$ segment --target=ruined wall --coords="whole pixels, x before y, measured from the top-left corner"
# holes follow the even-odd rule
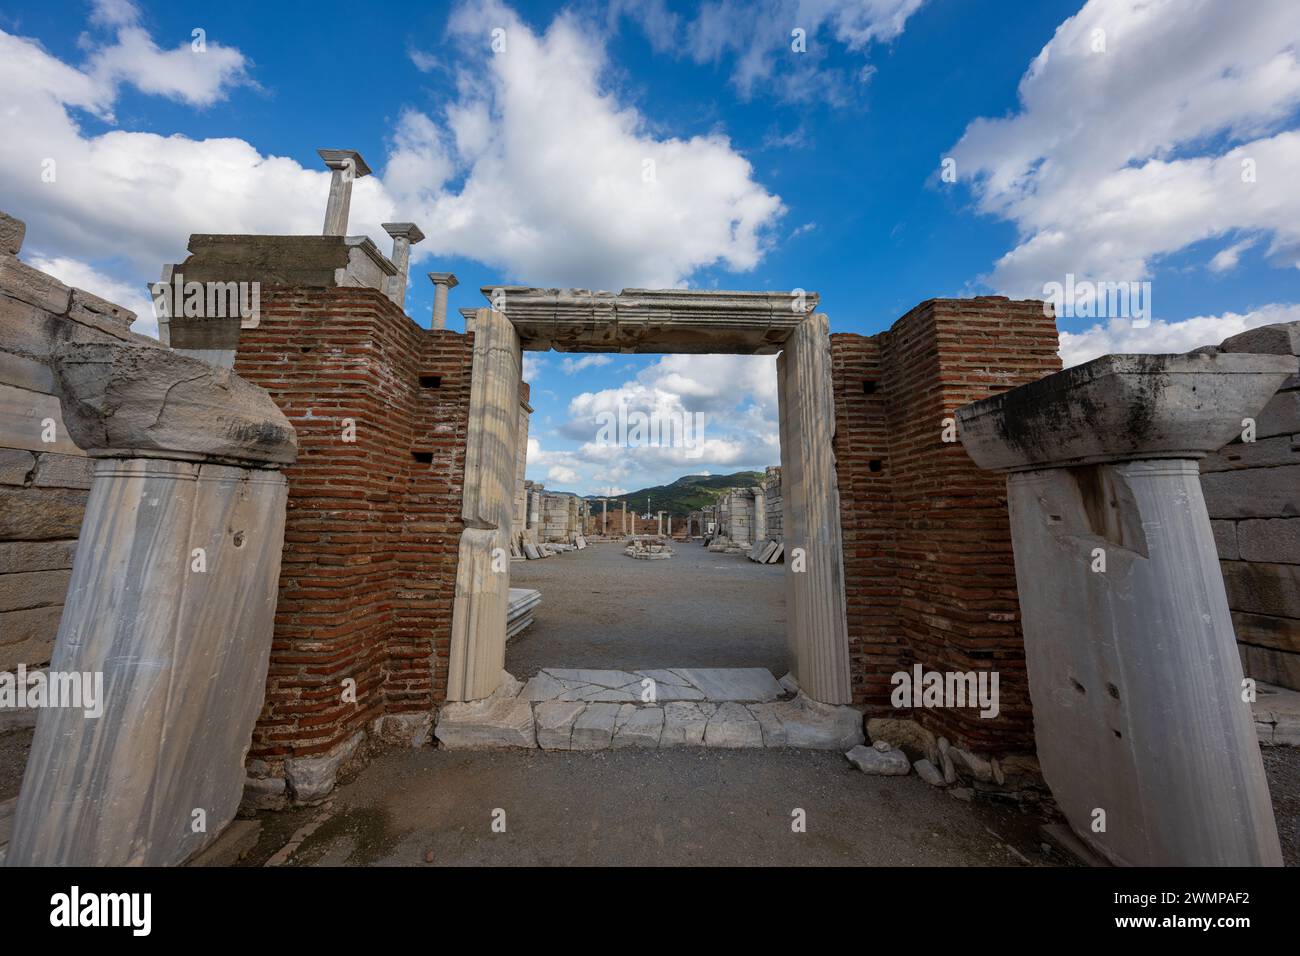
[[[125,342],[157,346],[156,341],[127,331],[136,315],[82,290],[69,287],[17,259],[25,230],[22,223],[0,213],[0,671],[14,671],[17,665],[40,666],[48,664],[58,628],[93,471],[93,462],[67,435],[48,358],[62,342],[108,343]]]
[[[380,291],[368,288],[291,288],[263,286],[260,326],[242,331],[235,371],[266,389],[299,433],[299,463],[288,470],[289,497],[279,601],[266,700],[249,755],[275,769],[280,760],[330,753],[355,743],[362,727],[381,715],[426,712],[445,695],[464,468],[473,336],[422,329]],[[356,680],[356,704],[341,699],[344,679]],[[355,440],[347,441],[345,418],[355,423]]]
[[[1258,415],[1253,443],[1237,439],[1200,463],[1201,482],[1216,541],[1244,672],[1258,680],[1300,690],[1300,376],[1292,376]],[[1291,355],[1300,355],[1300,322],[1257,328],[1223,341],[1217,351]]]
[[[983,297],[963,300],[928,300],[910,311],[884,333],[870,337],[848,334],[831,335],[836,419],[835,451],[841,504],[851,668],[855,700],[872,715],[911,718],[969,750],[993,753],[1032,749],[1032,720],[1020,630],[1004,478],[978,470],[957,441],[944,441],[943,422],[962,404],[1040,377],[1060,367],[1056,329],[1039,302]],[[918,663],[932,672],[998,670],[1002,713],[995,719],[981,719],[976,709],[895,710],[890,703],[890,675]]]
[[[765,503],[766,538],[770,540],[783,541],[783,525],[782,521],[783,507],[783,499],[781,493],[781,471],[780,466],[767,466],[762,483],[764,491]]]

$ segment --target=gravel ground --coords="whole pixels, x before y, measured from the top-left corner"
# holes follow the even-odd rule
[[[534,624],[507,644],[506,669],[523,680],[545,667],[634,669],[668,667],[766,667],[778,678],[788,671],[786,660],[783,565],[760,565],[739,554],[712,554],[696,542],[675,544],[676,554],[668,560],[648,561],[625,557],[621,543],[601,541],[581,551],[563,553],[549,559],[511,563],[511,586],[540,589],[543,601],[534,614]]]
[[[785,750],[722,751],[688,750],[573,753],[420,750],[385,755],[335,792],[328,820],[302,843],[289,865],[627,865],[1019,866],[1061,864],[1060,857],[1045,855],[1037,835],[1039,810],[986,801],[962,802],[914,777],[869,777],[852,768],[840,753]],[[276,824],[243,865],[259,865],[288,840],[290,832],[322,815],[318,809],[260,815]],[[792,832],[792,810],[805,811],[806,833]],[[494,833],[491,826],[495,809],[505,810],[505,833]]]

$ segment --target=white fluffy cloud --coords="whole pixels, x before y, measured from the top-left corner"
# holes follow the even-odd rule
[[[1183,353],[1199,347],[1218,344],[1226,338],[1255,327],[1277,323],[1300,321],[1300,304],[1271,304],[1243,313],[1229,312],[1214,316],[1200,316],[1174,322],[1154,320],[1145,328],[1134,328],[1128,319],[1112,319],[1105,325],[1095,325],[1080,334],[1061,332],[1060,355],[1066,368],[1109,353]]]
[[[415,249],[415,257],[463,255],[494,266],[521,282],[595,287],[678,286],[698,268],[719,265],[742,272],[757,265],[783,206],[754,179],[751,166],[720,133],[683,139],[657,134],[654,124],[618,99],[605,82],[608,68],[601,38],[567,13],[536,35],[504,5],[458,7],[451,20],[451,41],[461,48],[459,93],[435,118],[412,110],[401,112],[381,174],[358,180],[353,193],[352,229],[388,247],[380,222],[398,219],[424,222],[431,237]],[[141,25],[137,7],[124,0],[104,0],[93,10],[84,63],[67,63],[46,52],[37,41],[0,32],[0,208],[28,222],[28,253],[99,263],[113,257],[116,269],[140,284],[155,279],[161,264],[183,258],[187,237],[196,232],[314,234],[320,229],[330,174],[264,153],[241,138],[196,139],[117,129],[92,133],[81,111],[111,125],[122,85],[192,105],[209,105],[249,78],[245,56],[208,36],[205,51],[160,49]],[[490,32],[497,25],[507,30],[507,50],[493,55]]]
[[[1081,277],[1127,282],[1150,276],[1153,260],[1199,241],[1244,232],[1270,237],[1265,254],[1279,266],[1300,266],[1300,133],[1294,129],[1300,98],[1300,5],[1293,0],[1255,0],[1247,6],[1216,0],[1092,0],[1062,24],[1020,80],[1018,112],[1004,118],[975,120],[952,151],[959,176],[973,180],[979,209],[1017,224],[1018,244],[998,260],[986,282],[1009,295],[1041,296],[1043,283],[1072,272]],[[1219,260],[1220,266],[1234,265],[1241,248]]]
[[[542,34],[533,33],[507,6],[488,4],[458,7],[450,22],[451,41],[460,49],[459,95],[436,119],[410,110],[403,115],[384,177],[402,207],[439,226],[419,249],[422,255],[463,254],[506,270],[506,278],[544,284],[605,288],[678,286],[698,268],[720,264],[736,272],[752,269],[762,257],[766,235],[783,211],[781,201],[754,180],[751,164],[718,132],[684,139],[660,136],[636,109],[621,103],[606,83],[609,66],[600,38],[574,14],[560,14]]]
[[[890,42],[902,33],[907,19],[921,7],[924,0],[760,0],[711,0],[701,6],[694,20],[684,25],[659,2],[631,15],[639,21],[658,50],[670,50],[680,26],[685,31],[685,52],[697,63],[716,63],[733,58],[731,82],[743,98],[769,88],[780,98],[792,102],[822,99],[841,104],[852,97],[856,86],[869,81],[875,68],[867,63],[852,71],[825,66],[828,42],[835,42],[854,53],[861,53],[873,42]],[[802,31],[803,51],[794,50],[795,30]]]
[[[600,367],[610,364],[613,360],[609,355],[598,353],[584,355],[578,358],[566,357],[561,360],[561,370],[567,375],[572,375],[589,368]]]
[[[706,355],[666,355],[617,387],[582,393],[570,400],[567,421],[558,429],[563,436],[580,443],[575,450],[547,450],[534,438],[529,440],[528,476],[558,482],[551,472],[563,469],[569,489],[613,494],[608,489],[667,483],[686,474],[721,473],[779,463],[780,453],[774,356]],[[702,429],[691,445],[635,443],[631,448],[602,441],[603,414],[618,418],[621,408],[626,416],[638,413]],[[684,417],[688,414],[702,414],[702,419]]]

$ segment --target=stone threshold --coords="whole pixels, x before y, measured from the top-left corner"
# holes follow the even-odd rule
[[[676,747],[750,748],[773,747],[847,750],[864,742],[862,713],[851,707],[822,704],[803,695],[789,676],[779,682],[763,668],[680,668],[633,671],[550,668],[522,684],[507,673],[496,693],[484,700],[443,706],[434,732],[441,745],[453,750],[510,747],[587,751],[633,747],[654,749]]]

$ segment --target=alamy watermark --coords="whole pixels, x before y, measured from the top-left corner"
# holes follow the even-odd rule
[[[177,271],[169,282],[157,282],[149,285],[156,319],[168,319],[173,317],[192,318],[240,318],[240,328],[256,328],[260,320],[260,282],[196,282],[186,282],[182,274]]]
[[[594,444],[603,447],[647,447],[682,448],[689,459],[703,454],[706,416],[703,412],[647,412],[630,410],[626,404],[620,402],[617,411],[600,411],[595,417],[598,428]]]
[[[1060,318],[1131,318],[1133,328],[1143,328],[1149,325],[1152,315],[1152,289],[1150,281],[1077,281],[1074,273],[1067,273],[1064,283],[1048,282],[1043,285],[1044,315]],[[1054,311],[1048,311],[1049,304]]]
[[[103,712],[103,672],[97,672],[27,671],[25,664],[19,664],[16,673],[6,671],[0,672],[0,708],[61,708],[82,709],[86,718],[99,718]]]
[[[891,676],[891,703],[896,708],[941,708],[978,707],[982,718],[996,718],[1000,712],[999,695],[999,673],[995,671],[944,672],[925,671],[919,663],[913,666],[912,672],[898,671]]]

